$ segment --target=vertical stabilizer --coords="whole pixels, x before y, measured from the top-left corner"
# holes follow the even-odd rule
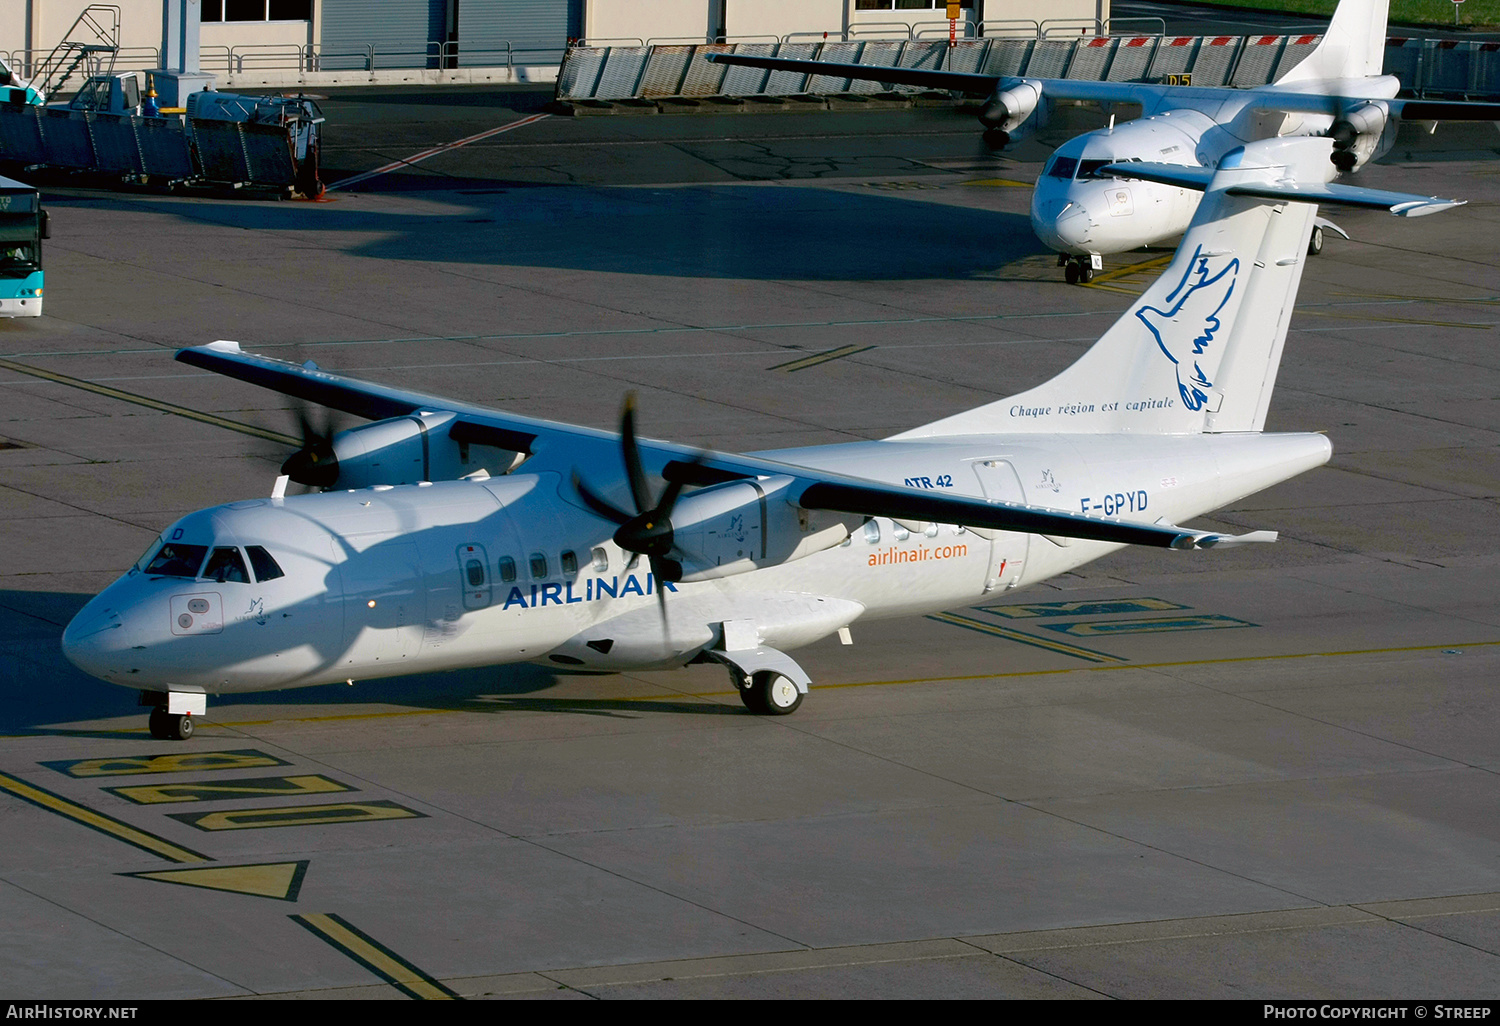
[[[1388,14],[1388,0],[1341,0],[1321,42],[1315,50],[1278,80],[1277,84],[1329,81],[1382,75]]]
[[[1313,203],[1228,194],[1233,187],[1324,181],[1331,142],[1316,137],[1260,141],[1224,157],[1171,264],[1122,317],[1076,363],[1036,389],[894,436],[901,439],[955,435],[1035,433],[1177,433],[1257,431],[1262,428],[1303,268],[1316,209]]]

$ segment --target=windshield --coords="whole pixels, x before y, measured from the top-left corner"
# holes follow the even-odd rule
[[[39,250],[37,217],[35,213],[0,213],[0,270],[13,274],[20,272],[27,273],[39,269]]]
[[[207,546],[199,545],[188,545],[176,542],[164,544],[144,568],[144,572],[149,575],[191,578],[196,578],[207,552]]]
[[[1074,157],[1057,156],[1046,173],[1049,176],[1064,179],[1071,179],[1074,175],[1078,162]]]

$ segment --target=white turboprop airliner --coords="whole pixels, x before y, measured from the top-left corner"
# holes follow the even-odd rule
[[[1184,550],[1275,539],[1271,531],[1232,537],[1176,525],[1327,462],[1332,446],[1322,433],[1261,433],[1318,203],[1344,203],[1413,216],[1456,202],[1323,183],[1331,140],[1290,139],[1256,142],[1222,159],[1204,199],[1171,266],[1080,360],[1045,385],[881,440],[736,455],[637,438],[628,402],[619,434],[506,414],[246,353],[228,341],[179,351],[177,359],[376,421],[299,450],[282,468],[291,478],[337,490],[286,497],[284,477],[271,496],[193,512],[168,528],[133,567],[80,611],[62,636],[66,656],[91,675],[143,691],[155,736],[187,737],[208,696],[526,661],[602,670],[665,668],[709,660],[724,665],[747,708],[782,715],[799,706],[810,678],[785,652],[869,620],[958,608],[1075,568],[1128,543]],[[1131,163],[1120,171],[1171,174],[1183,170]]]
[[[1400,80],[1382,74],[1389,0],[1341,0],[1321,43],[1273,85],[1251,89],[1057,79],[1007,78],[991,75],[712,53],[704,59],[714,62],[955,91],[987,98],[979,116],[991,145],[1001,145],[1028,123],[1044,100],[1141,104],[1142,117],[1081,135],[1060,146],[1046,164],[1033,192],[1030,219],[1039,240],[1057,252],[1068,282],[1087,282],[1102,265],[1102,258],[1173,238],[1188,227],[1201,193],[1159,181],[1120,182],[1101,170],[1108,164],[1134,160],[1212,170],[1225,155],[1254,140],[1280,136],[1327,136],[1333,143],[1329,162],[1318,173],[1326,182],[1390,151],[1399,121],[1500,120],[1500,104],[1396,99]],[[1321,251],[1324,226],[1343,235],[1336,226],[1319,221],[1309,239],[1311,253]]]

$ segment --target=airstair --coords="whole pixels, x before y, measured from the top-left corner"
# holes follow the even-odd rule
[[[112,75],[119,48],[120,8],[114,5],[89,5],[80,14],[63,38],[33,74],[33,86],[49,99],[58,94],[75,75],[80,77],[80,85],[94,75]]]

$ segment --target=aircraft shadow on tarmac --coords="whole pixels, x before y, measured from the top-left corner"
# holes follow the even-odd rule
[[[1025,216],[881,194],[818,188],[750,185],[672,188],[503,185],[491,182],[485,188],[421,194],[424,202],[449,201],[451,214],[369,212],[332,204],[190,203],[168,197],[48,196],[49,206],[136,209],[145,204],[189,222],[282,232],[324,232],[352,237],[338,243],[353,254],[387,260],[553,268],[609,273],[727,279],[837,281],[946,279],[988,276],[1012,261],[1045,252]]]
[[[732,691],[718,668],[692,668],[688,672],[703,675],[673,683],[705,691],[721,688],[729,703],[687,699],[625,697],[662,690],[631,675],[588,673],[524,663],[356,682],[355,688],[340,684],[232,695],[222,700],[210,697],[208,721],[263,718],[244,707],[284,706],[319,707],[390,705],[419,710],[499,714],[510,712],[562,712],[584,715],[629,718],[652,712],[704,715],[753,715],[732,700]],[[72,729],[59,724],[138,717],[142,740],[151,740],[144,730],[146,710],[137,706],[135,691],[91,678],[68,663],[59,647],[63,627],[91,596],[77,594],[0,590],[0,621],[6,640],[0,643],[0,735],[35,735],[121,737],[117,730]],[[621,698],[553,698],[544,693],[575,676],[601,677]]]

